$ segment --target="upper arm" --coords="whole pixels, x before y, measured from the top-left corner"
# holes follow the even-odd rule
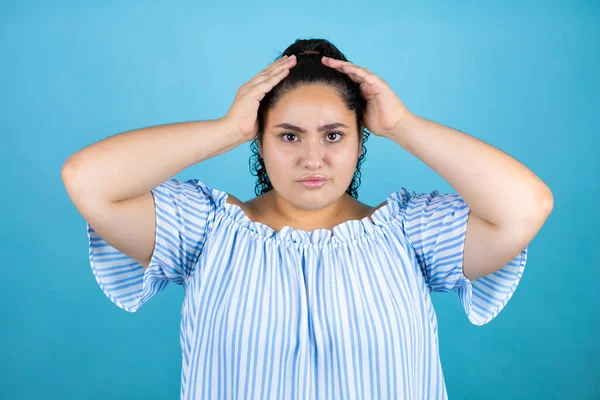
[[[496,226],[484,219],[471,212],[468,219],[465,236],[462,267],[464,276],[472,281],[496,271],[506,264],[511,260],[522,250],[525,245],[515,247],[515,242],[511,240],[500,232]]]
[[[405,223],[405,232],[415,251],[416,257],[432,289],[445,291],[452,287],[459,272],[472,281],[494,273],[512,261],[520,254],[537,231],[538,227],[530,227],[526,229],[521,225],[502,229],[473,213],[463,199],[456,193],[442,194],[437,191],[427,193],[403,192],[402,197],[406,208]]]
[[[86,193],[67,178],[65,185],[73,202],[86,221],[89,241],[89,259],[95,279],[110,300],[127,311],[134,312],[149,299],[164,289],[169,282],[184,285],[197,268],[208,230],[208,222],[213,219],[216,206],[211,189],[195,178],[184,182],[175,179],[165,181],[151,191],[132,199],[115,203],[108,203]]]
[[[463,257],[463,273],[468,279],[473,280],[486,276],[499,270],[523,251],[540,229],[545,218],[530,219],[530,221],[503,228],[493,224],[471,212],[470,212],[465,235]]]
[[[526,228],[530,236],[523,234],[523,224],[503,231],[474,214],[459,194],[442,194],[437,191],[426,193],[418,193],[404,189],[398,195],[403,211],[403,229],[430,291],[442,292],[455,291],[470,321],[476,325],[483,325],[495,318],[511,298],[522,277],[527,258],[527,247],[528,237],[532,237],[534,228]]]
[[[83,216],[97,234],[113,247],[140,263],[144,267],[148,267],[153,253],[155,243],[156,213],[152,192],[148,192],[137,197],[116,203],[104,204],[99,204],[92,208],[80,210]]]
[[[85,192],[77,184],[73,177],[74,172],[67,162],[62,170],[61,175],[67,192],[76,208],[86,221],[101,238],[116,249],[138,262],[146,268],[150,261],[154,246],[155,226],[156,217],[153,196],[151,192],[146,193],[134,198],[115,203],[103,200],[98,197]]]

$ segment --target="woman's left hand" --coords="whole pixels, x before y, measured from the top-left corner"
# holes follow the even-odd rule
[[[359,67],[349,62],[326,57],[322,57],[322,63],[325,65],[347,74],[352,81],[360,84],[360,90],[367,103],[367,107],[363,116],[363,121],[367,129],[378,136],[391,137],[391,135],[399,125],[401,121],[409,112],[402,102],[385,81],[367,69]]]

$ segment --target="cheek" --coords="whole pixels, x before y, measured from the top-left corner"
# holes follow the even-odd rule
[[[355,147],[341,147],[334,149],[328,153],[331,161],[337,166],[342,169],[347,169],[349,168],[353,170],[358,160],[358,155],[357,151]]]
[[[272,164],[276,166],[279,165],[286,165],[294,162],[294,161],[297,156],[296,152],[292,149],[283,147],[275,148],[270,150],[269,155],[269,159]]]
[[[283,177],[286,175],[286,171],[291,171],[295,161],[296,157],[292,151],[285,149],[272,147],[267,150],[268,157],[264,160],[267,171],[271,180],[278,180],[279,177]]]

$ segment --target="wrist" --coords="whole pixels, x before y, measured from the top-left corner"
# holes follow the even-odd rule
[[[236,142],[236,145],[240,145],[248,141],[248,138],[243,135],[242,131],[238,125],[233,120],[226,116],[225,116],[216,120],[222,127],[223,131]]]
[[[389,139],[401,145],[404,143],[408,135],[418,116],[407,110],[402,117],[396,124],[389,132],[386,136]]]

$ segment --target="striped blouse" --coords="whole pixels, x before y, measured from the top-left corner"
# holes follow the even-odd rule
[[[462,259],[469,208],[459,194],[417,193],[404,187],[388,197],[385,205],[361,220],[349,220],[329,229],[305,231],[286,226],[277,231],[264,224],[250,220],[240,207],[226,202],[228,194],[194,179],[183,181],[170,179],[152,190],[156,211],[155,247],[147,269],[103,240],[88,223],[89,259],[94,276],[106,296],[121,309],[133,312],[172,282],[184,287],[180,329],[182,360],[180,399],[447,399],[447,393],[439,355],[437,320],[429,293],[455,291],[472,325],[484,325],[496,317],[512,296],[521,278],[527,258],[527,247],[499,271],[471,282],[462,272]]]

